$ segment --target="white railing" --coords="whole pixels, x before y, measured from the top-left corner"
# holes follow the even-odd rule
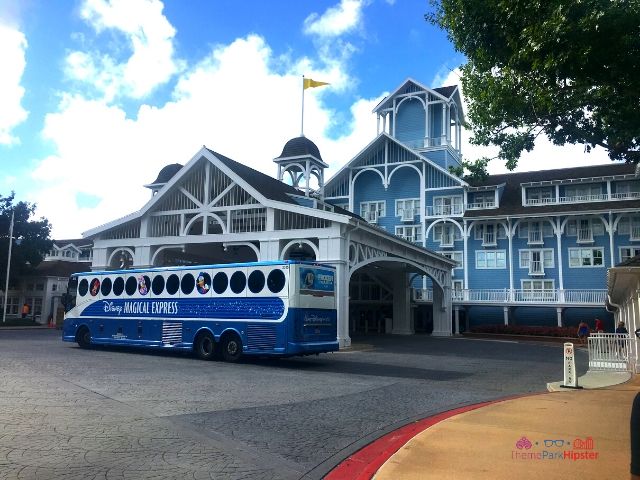
[[[640,198],[640,192],[627,192],[623,193],[602,194],[590,195],[586,195],[566,196],[557,198],[546,198],[540,199],[534,198],[526,199],[524,206],[533,206],[559,204],[566,204],[592,202],[612,201],[627,200],[631,200]]]
[[[631,226],[630,233],[630,240],[640,240],[640,226]]]
[[[529,230],[528,233],[528,244],[543,244],[544,242],[543,238],[542,231],[538,230]]]
[[[634,372],[635,364],[634,351],[631,337],[627,334],[593,333],[588,337],[589,370]]]
[[[472,289],[452,290],[452,301],[457,302],[476,303],[480,304],[485,303],[497,304],[502,303],[545,304],[597,305],[604,305],[607,291],[603,290],[564,290],[558,289],[548,290]],[[417,301],[431,302],[433,297],[432,289],[413,289],[413,298]]]
[[[414,243],[423,241],[422,240],[422,234],[420,233],[415,233],[417,234],[409,235],[397,235],[397,236],[406,241]]]
[[[497,245],[495,232],[485,232],[484,231],[483,236],[482,246],[493,246]]]
[[[466,205],[467,210],[471,210],[484,209],[493,208],[497,205],[495,205],[495,201],[486,201],[484,202],[470,203]]]
[[[529,275],[544,275],[544,265],[542,261],[538,260],[531,260],[529,263]]]
[[[579,228],[577,232],[577,242],[586,243],[593,242],[593,238],[592,229],[590,228]]]
[[[463,214],[464,212],[463,206],[459,204],[452,205],[446,205],[426,206],[426,216],[458,216]]]

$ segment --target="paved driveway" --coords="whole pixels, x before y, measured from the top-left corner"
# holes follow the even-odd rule
[[[314,357],[239,363],[204,362],[180,353],[96,348],[88,351],[60,341],[59,332],[48,330],[0,331],[0,478],[87,479],[193,478],[198,479],[277,479],[320,478],[335,464],[371,440],[407,422],[457,406],[513,394],[543,390],[546,382],[562,379],[562,345],[425,337],[368,337],[356,339],[354,350]],[[586,353],[578,353],[578,371],[586,369]]]

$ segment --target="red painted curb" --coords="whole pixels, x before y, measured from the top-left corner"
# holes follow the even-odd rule
[[[411,439],[421,432],[444,420],[454,416],[490,405],[513,399],[532,395],[517,395],[486,402],[471,405],[447,411],[414,422],[391,432],[379,438],[355,453],[339,464],[324,477],[325,480],[370,480],[382,465]]]

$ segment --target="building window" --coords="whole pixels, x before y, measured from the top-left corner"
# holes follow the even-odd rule
[[[620,247],[619,250],[619,254],[620,262],[623,262],[629,260],[634,257],[638,255],[640,255],[640,247],[627,246],[625,247]]]
[[[469,208],[476,209],[492,208],[495,207],[495,191],[488,191],[486,192],[478,192],[474,193],[473,198],[473,202],[469,206]]]
[[[375,201],[371,202],[360,202],[360,216],[370,223],[377,223],[378,218],[386,216],[385,201]]]
[[[581,201],[595,201],[604,200],[601,185],[597,184],[585,184],[581,185],[565,186],[565,196],[568,201],[576,202]]]
[[[586,267],[601,267],[604,265],[603,258],[603,248],[569,248],[569,266],[573,268]]]
[[[506,268],[506,250],[479,251],[474,252],[476,253],[476,269],[502,269]]]
[[[422,242],[422,225],[412,225],[410,226],[399,226],[395,227],[395,234],[405,240],[412,242]]]
[[[592,242],[594,236],[604,235],[604,225],[600,219],[590,219],[572,219],[567,222],[566,234],[570,237],[577,237],[577,243]]]
[[[462,202],[462,196],[442,196],[440,197],[434,197],[433,202],[433,215],[460,215],[463,213]]]
[[[521,280],[522,292],[522,300],[538,301],[542,301],[544,300],[551,301],[555,300],[555,289],[554,280]]]
[[[553,249],[530,249],[528,250],[520,250],[520,268],[528,269],[530,275],[544,275],[544,268],[554,268],[554,253]]]
[[[442,224],[443,223],[433,226],[433,235],[434,242],[439,242],[441,247],[445,247],[446,246],[451,247],[454,245],[454,241],[461,238],[460,232],[454,225],[446,223]]]
[[[474,230],[474,236],[475,240],[481,240],[483,246],[495,246],[498,239],[506,239],[506,232],[504,228],[501,224],[487,223],[485,224],[479,224],[475,225]]]
[[[457,269],[464,268],[463,261],[463,252],[461,251],[438,251],[437,253],[457,262],[457,265],[453,268]]]
[[[555,202],[554,194],[556,190],[548,187],[536,187],[534,188],[526,188],[526,198],[527,204],[532,205],[548,204],[549,203]]]
[[[633,217],[627,217],[621,218],[618,223],[617,230],[619,234],[624,235],[629,235],[631,240],[640,240],[640,217],[635,216]]]
[[[6,311],[7,315],[17,315],[19,311],[19,298],[17,297],[8,296],[7,299],[7,304]],[[0,298],[0,304],[3,299],[3,295]]]
[[[396,209],[395,215],[401,217],[402,221],[414,221],[414,217],[420,213],[420,199],[403,199],[401,200],[396,200],[395,210]]]

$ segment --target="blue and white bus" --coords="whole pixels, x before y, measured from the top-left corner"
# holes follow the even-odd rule
[[[66,312],[63,328],[63,341],[76,342],[82,347],[93,345],[111,345],[170,348],[194,351],[200,359],[219,357],[227,361],[237,361],[242,355],[275,356],[307,355],[338,350],[335,287],[335,268],[312,262],[280,261],[90,272],[74,274],[70,278],[64,304]]]

